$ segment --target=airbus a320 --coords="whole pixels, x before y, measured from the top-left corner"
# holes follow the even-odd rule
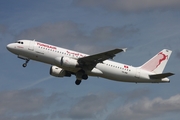
[[[166,83],[171,81],[167,77],[175,74],[170,72],[166,73],[162,73],[171,55],[172,51],[167,49],[164,49],[158,53],[148,61],[141,66],[135,67],[125,64],[120,63],[110,60],[118,53],[125,51],[127,49],[115,49],[108,51],[92,55],[89,55],[71,50],[44,43],[33,40],[18,40],[17,42],[8,44],[7,49],[18,56],[18,58],[25,60],[25,63],[21,66],[26,67],[28,62],[31,60],[33,60],[49,64],[51,65],[50,70],[50,75],[57,77],[70,77],[71,75],[75,75],[76,79],[74,84],[79,85],[83,80],[87,80],[89,76],[93,76],[105,78],[110,80],[126,82],[143,83]]]

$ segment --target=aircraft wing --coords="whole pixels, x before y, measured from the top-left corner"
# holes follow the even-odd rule
[[[104,60],[111,59],[116,56],[114,55],[116,54],[123,51],[124,51],[125,53],[126,49],[115,49],[101,53],[93,55],[88,56],[81,58],[78,59],[78,62],[81,67],[88,69],[93,69],[96,64],[98,63],[102,63]]]

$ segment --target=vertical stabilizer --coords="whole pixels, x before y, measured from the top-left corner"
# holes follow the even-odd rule
[[[163,49],[162,51],[157,54],[152,58],[140,67],[140,68],[151,72],[158,73],[162,73],[169,59],[172,52],[172,51],[167,49]]]

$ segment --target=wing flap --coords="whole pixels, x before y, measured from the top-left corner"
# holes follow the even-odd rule
[[[160,74],[150,75],[148,76],[152,79],[160,79],[168,77],[174,75],[174,73],[164,73]]]

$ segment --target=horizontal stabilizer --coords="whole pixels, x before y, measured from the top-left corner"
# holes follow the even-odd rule
[[[150,75],[148,76],[152,79],[160,79],[168,77],[174,75],[173,73],[164,73],[160,74]]]

